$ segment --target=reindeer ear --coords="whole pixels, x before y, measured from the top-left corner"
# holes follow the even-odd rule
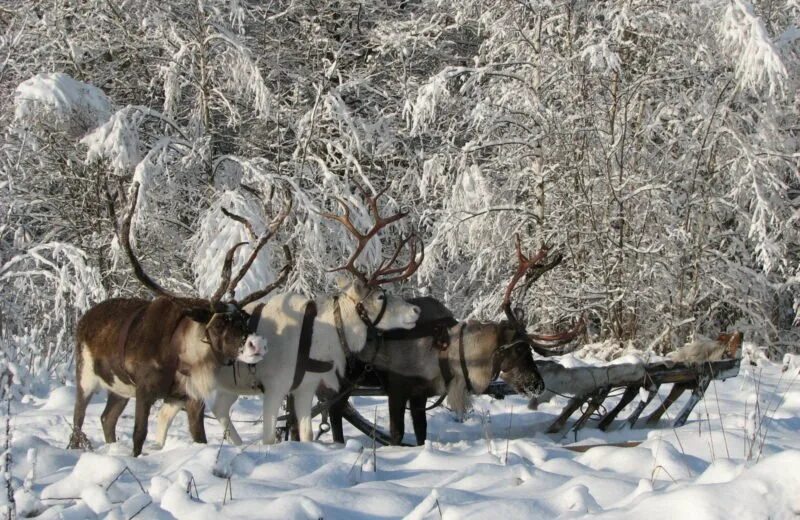
[[[514,309],[514,313],[516,317],[517,321],[524,324],[526,320],[524,311],[521,307],[517,307],[515,308]]]
[[[204,324],[210,323],[214,313],[208,308],[199,307],[197,308],[191,308],[183,310],[183,314],[194,321]]]

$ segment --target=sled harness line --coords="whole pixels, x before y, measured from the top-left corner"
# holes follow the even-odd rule
[[[341,348],[346,357],[350,356],[352,353],[347,340],[344,328],[339,301],[339,297],[338,295],[334,297],[334,311],[335,325]]]
[[[460,367],[465,383],[466,388],[471,394],[475,392],[470,380],[469,371],[465,358],[464,335],[464,330],[467,325],[466,321],[460,325],[459,334],[459,361]],[[449,364],[448,348],[440,350],[438,358],[440,370],[442,374],[446,387],[455,376]]]

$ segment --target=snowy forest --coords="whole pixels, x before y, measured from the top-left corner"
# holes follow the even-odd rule
[[[740,501],[742,518],[794,518],[800,512],[800,0],[4,0],[0,2],[0,430],[3,430],[0,512],[9,518],[510,518],[605,515],[602,518],[717,518]],[[258,399],[240,399],[232,419],[248,444],[232,447],[229,429],[206,412],[209,445],[197,443],[186,396],[185,413],[159,446],[130,457],[132,414],[121,415],[120,442],[99,443],[101,402],[89,395],[86,442],[74,447],[73,404],[82,399],[76,325],[90,308],[111,297],[151,297],[127,257],[122,223],[146,272],[173,293],[214,300],[227,254],[240,242],[233,271],[255,258],[231,295],[237,299],[283,280],[276,293],[332,295],[342,286],[337,270],[356,251],[360,268],[423,260],[411,277],[386,287],[389,295],[436,297],[458,320],[516,321],[502,306],[508,282],[517,269],[516,239],[531,254],[544,249],[563,256],[561,264],[514,293],[517,329],[555,336],[579,329],[580,354],[559,361],[573,372],[609,375],[608,361],[630,367],[639,379],[614,388],[615,414],[639,397],[643,404],[626,430],[598,426],[577,431],[609,411],[598,401],[584,400],[583,416],[569,433],[546,430],[583,383],[566,382],[568,396],[536,373],[553,402],[515,394],[504,400],[472,392],[461,325],[461,367],[472,409],[427,408],[430,433],[419,447],[376,449],[374,424],[371,438],[347,426],[347,443],[271,443]],[[735,373],[696,366],[682,423],[648,418],[648,429],[634,429],[638,415],[666,387],[644,383],[644,373],[682,349],[736,330],[735,359],[716,359]],[[346,227],[329,216],[348,208],[357,229],[370,229],[373,197],[381,192],[381,214],[408,213],[360,249]],[[385,394],[357,394],[352,403],[376,424],[389,424]],[[412,235],[425,245],[419,250],[392,256],[397,244]],[[592,451],[564,449],[567,442],[591,442]],[[259,251],[256,238],[283,223]]]
[[[387,244],[413,229],[425,240],[425,261],[415,277],[394,291],[402,295],[429,294],[441,299],[458,317],[499,318],[503,286],[514,266],[513,235],[518,232],[528,250],[547,245],[563,252],[567,259],[519,300],[532,327],[550,331],[585,315],[588,341],[607,340],[664,353],[692,339],[736,328],[777,355],[797,348],[800,301],[800,193],[799,4],[792,1],[612,2],[486,1],[289,2],[100,0],[85,2],[5,2],[0,9],[0,79],[3,137],[0,158],[0,263],[2,355],[27,384],[70,377],[73,323],[89,306],[109,296],[142,293],[116,243],[115,229],[134,178],[144,186],[136,219],[137,246],[150,272],[174,290],[207,296],[216,286],[223,255],[233,243],[248,239],[246,228],[221,214],[224,207],[263,226],[281,206],[280,189],[290,188],[296,205],[279,237],[263,250],[239,290],[248,291],[272,281],[283,264],[282,244],[289,245],[296,263],[285,289],[312,295],[332,287],[331,269],[348,256],[351,239],[341,227],[320,217],[340,196],[358,209],[356,218],[369,218],[356,182],[372,193],[388,187],[389,208],[410,210],[410,216],[369,247],[364,262],[376,264]]]

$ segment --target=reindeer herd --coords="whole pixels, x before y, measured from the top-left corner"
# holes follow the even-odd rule
[[[404,413],[408,404],[418,445],[426,439],[425,405],[429,397],[446,395],[452,408],[463,415],[473,394],[481,393],[498,375],[518,392],[534,397],[545,389],[532,352],[548,355],[554,347],[575,339],[581,326],[562,334],[547,336],[527,333],[519,310],[511,307],[512,290],[524,276],[528,286],[562,260],[544,248],[531,258],[523,254],[518,236],[516,246],[519,267],[505,290],[503,308],[508,319],[499,322],[457,321],[443,304],[432,298],[404,299],[387,294],[385,286],[413,276],[424,257],[424,246],[415,233],[400,241],[394,253],[369,274],[355,265],[371,239],[388,226],[408,215],[405,211],[381,217],[377,201],[385,190],[371,196],[360,186],[375,223],[363,234],[353,223],[348,205],[338,198],[343,214],[326,213],[322,216],[340,223],[358,242],[346,264],[338,269],[351,275],[335,294],[310,299],[298,293],[269,294],[287,278],[293,259],[285,246],[286,264],[276,282],[241,299],[234,299],[235,289],[267,242],[275,235],[292,208],[289,195],[282,210],[269,225],[236,275],[231,272],[235,253],[244,243],[236,244],[226,253],[219,287],[209,299],[172,294],[147,275],[130,246],[131,222],[138,198],[139,185],[134,185],[130,206],[119,229],[119,240],[139,281],[155,295],[155,299],[113,298],[95,305],[79,320],[75,334],[76,396],[70,448],[82,447],[85,439],[82,428],[89,400],[102,387],[108,396],[101,420],[106,443],[116,442],[116,424],[130,398],[135,398],[133,456],[141,454],[146,437],[150,410],[156,401],[164,400],[157,418],[157,443],[164,445],[170,423],[180,410],[186,410],[192,440],[206,443],[204,420],[205,402],[213,397],[212,411],[232,443],[243,443],[230,418],[230,409],[240,395],[260,395],[263,403],[263,443],[276,443],[276,423],[282,402],[291,397],[301,441],[312,441],[312,405],[315,395],[328,403],[334,441],[342,443],[341,413],[354,386],[369,378],[389,396],[391,443],[400,444],[404,433]],[[225,211],[228,216],[245,225],[255,239],[248,221]],[[397,265],[401,254],[408,249],[408,263]]]

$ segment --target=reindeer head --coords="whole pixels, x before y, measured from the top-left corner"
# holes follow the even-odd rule
[[[205,326],[205,342],[209,345],[214,356],[221,363],[226,363],[234,360],[250,364],[257,363],[263,358],[267,351],[266,341],[255,333],[250,324],[251,316],[234,303],[218,303],[209,307],[201,300],[199,306],[187,306],[183,312],[185,316]]]
[[[291,209],[291,203],[286,204],[286,208],[270,225],[266,233],[235,277],[231,281],[231,269],[235,253],[244,242],[236,244],[227,252],[223,266],[220,285],[210,299],[176,295],[165,289],[146,274],[131,248],[130,239],[131,220],[138,200],[139,184],[135,182],[130,207],[123,221],[119,234],[121,244],[126,252],[135,274],[139,281],[159,297],[167,298],[182,308],[183,315],[204,326],[204,340],[209,346],[215,358],[222,363],[236,360],[250,364],[259,362],[266,353],[267,345],[263,338],[255,334],[250,315],[243,310],[244,306],[266,295],[287,277],[291,259],[288,249],[283,247],[289,261],[278,280],[263,290],[255,292],[238,301],[234,300],[232,296],[237,284],[244,276],[262,247],[276,231]],[[230,295],[229,301],[222,302],[222,298],[226,293]]]
[[[519,393],[532,397],[539,395],[544,392],[545,386],[542,378],[536,366],[530,345],[526,339],[520,339],[515,328],[506,322],[501,322],[498,331],[500,338],[498,342],[499,346],[493,354],[494,373],[499,375],[504,381],[510,385]]]
[[[387,294],[381,286],[371,286],[363,283],[359,278],[340,283],[340,294],[355,303],[357,311],[363,322],[369,326],[381,330],[404,329],[411,329],[415,326],[420,314],[420,308],[399,297]]]
[[[524,275],[527,279],[526,286],[530,285],[540,278],[543,274],[557,266],[564,258],[558,253],[548,260],[549,249],[544,247],[535,255],[527,256],[522,253],[520,239],[516,234],[516,250],[518,266],[506,289],[502,306],[508,320],[500,324],[501,328],[500,335],[503,342],[495,353],[495,360],[501,377],[518,391],[533,396],[538,395],[546,389],[532,355],[533,350],[544,355],[553,354],[546,349],[569,342],[581,332],[583,324],[582,319],[573,330],[564,333],[551,335],[529,334],[526,329],[521,309],[512,310],[511,296],[516,285]]]
[[[381,229],[406,216],[407,212],[400,212],[387,217],[381,217],[376,201],[387,189],[380,191],[377,195],[370,197],[360,185],[356,184],[366,199],[375,220],[374,225],[365,233],[361,233],[352,222],[349,207],[343,200],[336,198],[337,202],[343,207],[344,215],[325,213],[324,217],[340,222],[357,240],[356,248],[345,265],[331,271],[346,271],[353,275],[352,281],[340,285],[340,294],[353,302],[361,319],[368,327],[384,330],[397,329],[410,329],[414,327],[420,314],[420,308],[398,297],[388,295],[381,285],[407,279],[416,271],[424,258],[424,247],[418,236],[413,233],[401,240],[394,253],[390,258],[384,259],[375,271],[370,275],[356,268],[354,263],[368,243]],[[405,265],[395,266],[399,256],[407,245],[409,249],[409,260]],[[417,247],[418,243],[420,247],[419,259],[417,259]]]

